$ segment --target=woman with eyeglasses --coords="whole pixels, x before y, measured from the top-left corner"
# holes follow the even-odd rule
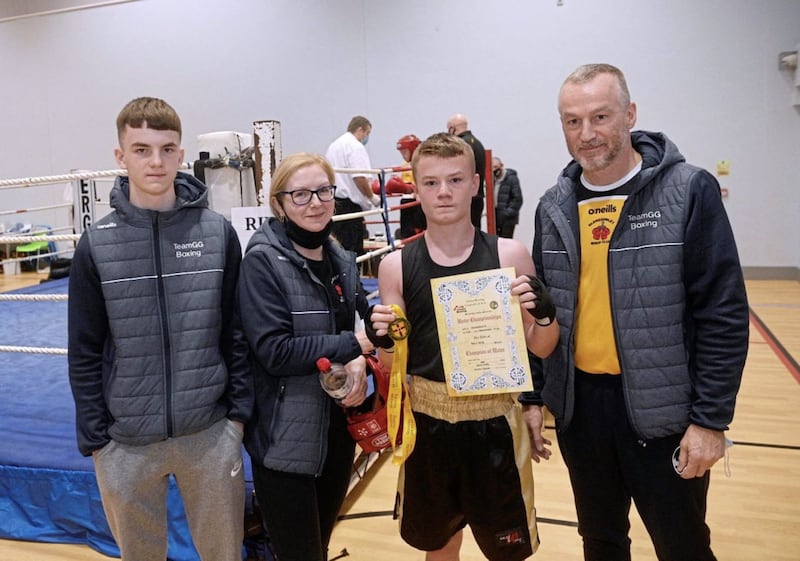
[[[251,237],[240,271],[237,305],[250,348],[255,394],[254,414],[245,431],[245,444],[251,457],[255,490],[273,550],[281,561],[325,561],[331,532],[349,486],[355,443],[348,433],[344,411],[321,387],[315,362],[320,356],[342,364],[357,379],[353,388],[340,404],[349,408],[363,403],[367,387],[363,354],[374,350],[364,331],[354,331],[356,312],[363,317],[368,307],[353,253],[345,250],[330,236],[334,206],[334,173],[330,164],[319,154],[297,153],[283,159],[272,177],[269,202],[274,215]]]

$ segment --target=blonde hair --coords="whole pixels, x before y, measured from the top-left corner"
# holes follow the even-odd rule
[[[413,155],[411,163],[413,173],[417,176],[417,165],[421,157],[430,156],[441,158],[451,158],[463,155],[467,155],[470,162],[471,169],[471,173],[475,174],[475,164],[474,153],[470,145],[460,137],[447,133],[442,132],[434,134],[430,136],[418,146]]]
[[[335,185],[335,175],[331,164],[322,156],[318,154],[301,152],[292,154],[283,158],[273,174],[270,187],[270,206],[276,216],[280,216],[279,212],[282,208],[278,201],[277,195],[284,190],[293,175],[300,169],[315,165],[320,167],[326,175],[330,184]]]

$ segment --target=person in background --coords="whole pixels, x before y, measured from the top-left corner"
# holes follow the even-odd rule
[[[325,155],[326,160],[335,168],[364,170],[372,168],[366,147],[372,128],[370,121],[364,116],[354,116],[348,124],[347,131],[330,144]],[[373,192],[367,174],[361,172],[357,173],[336,173],[336,191],[335,212],[340,215],[354,213],[380,206],[382,198]],[[364,239],[368,236],[364,217],[334,222],[332,233],[344,248],[360,255],[364,253]]]
[[[325,561],[331,534],[350,481],[355,443],[348,432],[344,407],[358,406],[365,400],[366,390],[364,353],[374,350],[363,330],[354,331],[356,312],[363,317],[368,307],[353,253],[346,250],[331,236],[335,192],[333,167],[320,155],[297,152],[283,159],[272,176],[269,201],[274,215],[253,234],[242,262],[237,302],[249,346],[256,398],[252,420],[246,427],[245,444],[251,458],[255,489],[270,540],[280,561]],[[321,357],[343,364],[356,381],[351,390],[338,405],[321,387],[316,362]]]
[[[124,561],[150,561],[167,558],[167,493],[170,474],[174,477],[181,494],[194,545],[203,559],[241,561],[245,491],[241,450],[243,426],[252,412],[252,389],[247,358],[247,346],[235,313],[235,290],[242,253],[235,230],[221,215],[208,209],[208,188],[190,175],[178,172],[183,159],[180,119],[172,107],[160,99],[145,97],[128,102],[117,118],[119,146],[115,151],[117,162],[128,174],[117,178],[110,196],[113,211],[82,234],[70,270],[68,339],[70,383],[75,403],[78,446],[82,455],[91,455],[106,517]]]
[[[401,209],[400,218],[401,224],[399,234],[399,239],[405,239],[421,232],[425,230],[426,226],[425,216],[420,206],[419,205]],[[409,134],[402,137],[396,142],[396,147],[404,161],[404,166],[410,166],[413,155],[422,141],[415,135]],[[414,178],[413,171],[408,170],[401,173],[400,180],[404,182],[408,195],[401,198],[401,204],[415,202],[417,199],[414,193]]]
[[[374,306],[366,321],[374,344],[392,351],[393,342],[386,337],[390,323],[397,318],[389,305],[399,305],[410,323],[407,371],[410,377],[409,396],[417,428],[416,446],[401,468],[397,508],[402,538],[415,548],[426,551],[426,561],[457,561],[465,527],[468,523],[482,552],[491,561],[519,561],[532,555],[539,545],[534,508],[532,462],[549,456],[544,441],[534,450],[515,393],[492,393],[454,397],[448,396],[431,286],[431,279],[513,266],[518,276],[511,283],[511,293],[519,297],[526,343],[531,352],[546,357],[557,344],[558,326],[550,297],[535,277],[530,254],[521,243],[487,234],[471,224],[470,209],[479,182],[470,145],[456,136],[439,132],[421,143],[412,160],[416,191],[429,226],[422,237],[387,255],[379,265],[380,304]],[[389,364],[394,355],[381,351],[382,358]]]
[[[469,128],[467,119],[464,114],[458,113],[451,116],[447,122],[447,132],[458,136],[470,145],[474,155],[476,172],[479,177],[479,185],[477,193],[473,198],[471,209],[471,221],[474,226],[479,229],[481,228],[481,220],[485,204],[485,194],[484,188],[485,184],[486,164],[485,150],[483,145],[474,135]]]
[[[396,195],[413,194],[414,183],[412,170],[408,169],[392,175],[386,180],[385,189],[386,193],[390,195]],[[416,148],[421,142],[414,134],[402,136],[397,142],[396,146],[404,160],[403,164],[398,167],[405,167],[410,166],[410,158]],[[380,184],[378,178],[372,181],[372,189],[374,193],[380,194]]]
[[[673,142],[661,132],[632,131],[638,115],[622,71],[609,64],[587,64],[576,69],[562,84],[557,103],[568,151],[573,158],[536,209],[533,256],[537,272],[550,290],[558,310],[561,337],[556,351],[535,364],[535,392],[523,396],[531,430],[540,431],[542,402],[555,414],[558,441],[572,484],[586,561],[630,560],[629,511],[633,499],[661,561],[714,561],[705,514],[711,467],[726,453],[725,433],[732,419],[748,347],[749,311],[737,249],[716,179],[708,172],[687,163]]]
[[[499,157],[492,157],[492,167],[494,179],[494,193],[495,227],[498,236],[506,238],[513,238],[514,229],[519,219],[519,214],[523,201],[523,197],[517,173],[514,169],[506,168]]]
[[[414,134],[407,134],[398,139],[396,144],[396,148],[403,159],[403,166],[410,167],[413,155],[417,148],[421,144],[421,140]],[[413,171],[409,169],[401,173],[400,177],[404,183],[414,185],[414,180]]]

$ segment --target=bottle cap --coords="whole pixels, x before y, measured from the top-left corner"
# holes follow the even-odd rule
[[[316,364],[317,368],[321,371],[327,371],[331,369],[331,363],[329,359],[325,357],[320,357],[322,358],[317,359]]]

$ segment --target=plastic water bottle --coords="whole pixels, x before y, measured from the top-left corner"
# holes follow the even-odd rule
[[[332,363],[327,357],[321,357],[316,361],[316,365],[319,371],[319,378],[322,388],[333,398],[338,401],[342,400],[352,390],[354,383],[353,379],[346,370],[343,364],[339,363]]]

